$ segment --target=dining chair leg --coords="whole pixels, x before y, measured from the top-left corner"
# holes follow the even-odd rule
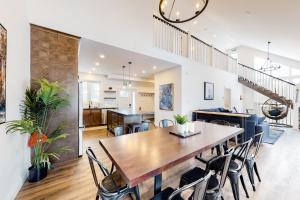
[[[240,179],[244,190],[247,198],[249,198],[249,196],[244,180],[243,175],[240,175]]]
[[[134,191],[136,198],[136,200],[140,200],[140,196],[139,187],[138,184],[134,189],[135,193]]]
[[[246,160],[246,164],[245,162],[247,172],[248,174],[249,179],[251,183],[253,190],[254,191],[256,191],[254,180],[254,173],[253,175],[254,171],[254,166],[252,165],[254,165],[250,160]]]
[[[155,195],[161,192],[162,177],[162,174],[158,174],[160,175],[156,175],[154,181],[154,195]]]
[[[261,179],[259,174],[258,171],[257,166],[255,161],[254,163],[254,169],[260,183],[261,181]]]
[[[239,200],[239,185],[238,180],[239,182],[237,175],[232,173],[228,173],[228,177],[230,181],[231,185],[234,198],[234,200]]]

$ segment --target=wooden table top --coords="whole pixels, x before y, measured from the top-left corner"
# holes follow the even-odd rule
[[[181,138],[168,132],[177,130],[175,126],[167,128],[159,128],[140,133],[130,134],[112,138],[101,139],[100,143],[103,148],[130,187],[134,186],[150,178],[160,174],[164,171],[173,166],[191,158],[198,154],[215,146],[243,132],[243,128],[238,128],[213,124],[202,122],[195,122],[197,127],[201,130],[201,133],[187,138]]]
[[[229,116],[234,117],[247,118],[252,116],[250,114],[240,113],[235,113],[219,112],[215,112],[205,111],[201,111],[197,110],[199,111],[192,111],[195,113],[205,114],[212,115],[216,115]]]

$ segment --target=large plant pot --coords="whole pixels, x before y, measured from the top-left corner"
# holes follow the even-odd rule
[[[186,124],[180,125],[182,124],[178,124],[177,127],[177,132],[181,134],[183,134],[188,131],[185,130],[187,129],[187,125]]]
[[[47,176],[48,167],[47,164],[42,164],[42,165],[38,167],[36,166],[32,166],[28,169],[29,171],[28,181],[31,182],[37,182],[43,179]]]

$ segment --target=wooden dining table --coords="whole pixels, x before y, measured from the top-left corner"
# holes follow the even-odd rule
[[[176,132],[176,125],[168,128],[158,128],[148,131],[124,135],[117,137],[102,139],[100,139],[100,144],[118,170],[130,188],[135,186],[150,178],[155,177],[154,182],[154,194],[161,192],[162,172],[176,165],[194,157],[200,153],[226,141],[242,133],[244,130],[240,128],[219,125],[202,122],[195,122],[195,125],[200,133],[189,137],[183,138],[170,133],[171,132]]]

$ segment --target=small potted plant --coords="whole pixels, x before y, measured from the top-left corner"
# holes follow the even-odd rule
[[[29,169],[28,182],[36,182],[41,180],[47,176],[47,172],[51,165],[50,158],[59,159],[60,157],[60,153],[71,150],[67,147],[62,147],[55,150],[49,150],[50,146],[56,141],[67,137],[67,134],[64,132],[62,124],[58,124],[56,129],[55,129],[50,132],[49,127],[53,114],[63,107],[68,105],[68,99],[64,96],[61,95],[63,88],[55,82],[49,82],[44,79],[42,79],[37,82],[38,84],[36,89],[28,88],[25,93],[25,98],[20,105],[21,119],[8,122],[7,129],[7,133],[14,133],[29,134],[28,147],[32,149],[33,153],[32,161],[32,165]]]
[[[178,115],[180,114],[174,116],[174,117],[177,123],[177,130],[178,132],[183,134],[184,133],[185,133],[187,128],[186,124],[188,121],[188,120],[186,115]]]

